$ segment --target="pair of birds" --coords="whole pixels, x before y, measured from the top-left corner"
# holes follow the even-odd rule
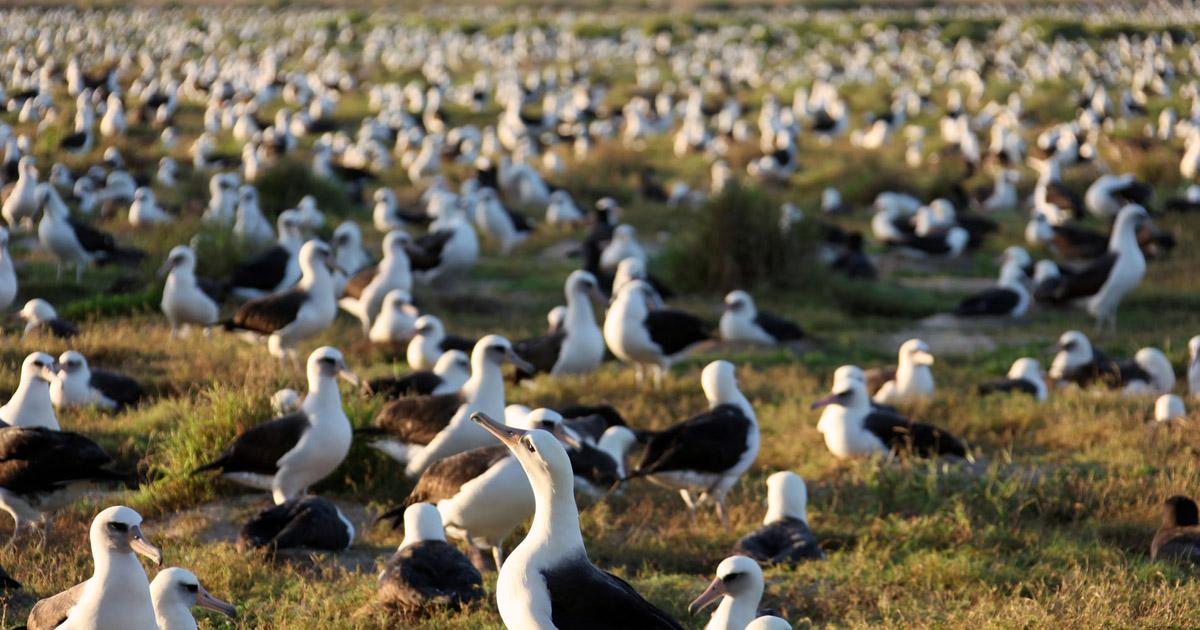
[[[88,533],[95,570],[91,578],[63,592],[37,602],[31,612],[26,627],[30,630],[194,630],[197,626],[190,609],[197,606],[217,612],[230,618],[236,617],[236,607],[211,595],[189,570],[173,567],[160,571],[151,584],[136,555],[143,555],[157,565],[162,563],[163,555],[160,549],[147,541],[141,529],[142,517],[135,511],[125,506],[114,506],[101,511],[93,520]]]
[[[85,357],[77,351],[66,351],[56,360],[48,354],[39,352],[32,353],[23,360],[19,385],[6,404],[0,407],[0,419],[11,426],[39,426],[57,430],[59,426],[54,410],[74,407],[93,406],[114,411],[139,402],[146,395],[137,381],[126,376],[102,370],[91,370]]]

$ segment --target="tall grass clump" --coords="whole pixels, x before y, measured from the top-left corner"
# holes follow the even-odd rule
[[[696,213],[685,230],[674,235],[674,245],[665,252],[667,266],[674,281],[682,288],[690,291],[743,289],[766,284],[778,287],[797,287],[818,284],[820,276],[815,270],[814,249],[817,241],[815,227],[801,222],[785,232],[781,227],[780,202],[762,189],[731,184],[719,195],[706,202]]]
[[[321,211],[341,217],[349,215],[352,210],[352,205],[344,187],[336,181],[316,176],[306,164],[293,160],[279,160],[253,182],[259,193],[261,208],[271,217],[286,209],[295,207],[304,196],[313,195]]]

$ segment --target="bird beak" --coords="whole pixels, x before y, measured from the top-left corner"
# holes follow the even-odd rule
[[[695,600],[689,604],[688,609],[689,615],[695,615],[701,610],[724,596],[727,592],[723,581],[718,577],[713,580],[702,594]]]
[[[914,363],[921,365],[930,366],[934,364],[935,360],[931,353],[924,351],[919,351],[913,354]]]
[[[574,449],[581,449],[582,443],[564,427],[561,423],[552,422],[548,422],[544,424],[543,428],[551,433],[566,445]]]
[[[536,368],[516,354],[512,349],[509,349],[506,354],[506,359],[520,370],[526,372],[534,372]]]
[[[139,526],[136,525],[130,528],[130,546],[134,551],[143,555],[158,565],[162,565],[163,555],[159,548],[146,541]]]
[[[197,599],[196,603],[199,607],[216,612],[230,618],[236,618],[236,608],[233,604],[225,602],[213,596],[205,589],[201,586],[197,595]]]
[[[360,378],[343,363],[339,369],[338,376],[352,385],[356,387],[360,386]]]
[[[589,289],[588,293],[592,300],[598,303],[602,304],[608,301],[607,299],[597,286],[593,286]]]
[[[165,277],[169,272],[173,268],[174,264],[173,260],[169,258],[162,265],[157,272],[157,276],[161,278]]]
[[[1065,350],[1062,344],[1057,344],[1047,348],[1046,353],[1048,355],[1054,355],[1061,351]]]
[[[832,404],[838,404],[841,397],[841,393],[834,393],[811,404],[810,409],[814,410],[819,409]]]
[[[507,446],[511,447],[515,447],[521,438],[527,431],[511,427],[498,422],[482,412],[476,412],[471,415],[471,420],[475,422],[494,436]]]

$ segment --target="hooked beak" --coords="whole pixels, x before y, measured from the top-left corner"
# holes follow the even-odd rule
[[[352,385],[356,387],[360,386],[360,378],[343,363],[339,367],[338,376]]]
[[[723,581],[718,577],[713,580],[702,594],[695,600],[689,604],[688,609],[689,615],[695,615],[707,606],[723,597],[727,592]]]
[[[173,268],[175,263],[173,259],[168,258],[157,271],[157,277],[164,278]]]
[[[505,445],[509,447],[516,447],[521,438],[527,431],[511,427],[498,422],[482,412],[476,412],[471,415],[471,419],[497,438]]]
[[[520,370],[524,372],[533,372],[537,370],[533,365],[523,359],[510,348],[506,353],[506,359]]]
[[[819,409],[832,404],[840,404],[840,401],[842,393],[834,393],[811,404],[810,409],[814,410]]]
[[[932,354],[926,351],[919,351],[913,354],[913,362],[918,365],[930,366],[934,364],[935,360]]]
[[[157,565],[162,565],[163,555],[159,548],[146,541],[139,526],[136,525],[130,528],[130,545],[133,550],[149,559]]]
[[[236,607],[232,604],[221,600],[213,596],[201,585],[197,597],[196,605],[202,608],[222,614],[229,618],[236,618]]]
[[[565,444],[574,449],[581,449],[582,443],[572,433],[568,432],[563,424],[558,422],[544,422],[542,428],[549,432]]]

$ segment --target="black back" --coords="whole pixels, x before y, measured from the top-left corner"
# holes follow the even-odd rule
[[[528,378],[540,373],[547,373],[551,371],[558,360],[562,345],[568,335],[564,330],[553,334],[521,340],[513,343],[513,349],[515,353],[534,367],[534,371],[531,373],[518,369],[516,373],[517,380]]]
[[[402,525],[403,509],[413,504],[424,502],[433,504],[456,495],[464,484],[478,477],[510,455],[507,447],[502,445],[474,449],[439,460],[428,467],[421,475],[412,491],[404,501],[397,515],[396,525]]]
[[[443,395],[403,398],[388,402],[375,417],[374,426],[402,442],[413,444],[428,444],[448,425],[464,401],[459,393]]]
[[[432,232],[406,243],[404,247],[410,259],[411,269],[415,271],[433,269],[440,264],[442,251],[446,244],[454,235],[454,229],[445,229]]]
[[[1039,301],[1058,303],[1068,302],[1078,298],[1087,297],[1097,293],[1107,280],[1118,258],[1116,253],[1110,252],[1096,259],[1083,268],[1075,271],[1063,269],[1061,277],[1044,282],[1035,289],[1034,297]]]
[[[385,605],[409,611],[432,605],[458,607],[483,597],[482,576],[463,554],[445,541],[423,541],[408,546],[395,552],[387,562],[379,580],[379,601]]]
[[[300,309],[308,299],[308,293],[298,288],[288,290],[251,300],[242,305],[225,324],[227,330],[240,329],[269,335],[285,327],[294,321]]]
[[[797,324],[771,313],[763,311],[758,311],[755,319],[755,323],[778,342],[792,341],[802,339],[804,335],[803,331]]]
[[[748,556],[761,563],[771,564],[784,563],[789,564],[803,561],[824,559],[825,556],[815,537],[805,522],[797,518],[787,517],[766,525],[738,540],[733,549],[735,553]]]
[[[96,228],[88,224],[72,218],[69,223],[75,233],[77,239],[84,249],[94,254],[102,252],[111,252],[117,247],[114,239],[111,235]]]
[[[269,475],[274,475],[278,470],[278,460],[295,447],[309,427],[308,417],[302,412],[295,412],[252,427],[234,438],[216,460],[197,469],[193,474],[207,470],[219,470],[224,473],[242,472]]]
[[[145,392],[137,381],[127,376],[101,370],[91,370],[90,385],[108,398],[117,403],[119,408],[135,404],[144,397]]]
[[[272,550],[295,548],[303,548],[334,551],[346,549],[351,544],[351,536],[335,505],[321,497],[310,496],[300,499],[294,499],[266,509],[256,515],[241,528],[237,542],[239,549],[267,547]]]
[[[103,469],[111,462],[110,456],[94,442],[79,434],[52,430],[44,428],[2,427],[0,431],[0,487],[19,495],[52,492],[73,481],[129,481],[128,477]]]
[[[585,442],[580,444],[578,448],[568,448],[567,453],[571,463],[573,474],[597,486],[604,488],[609,487],[622,479],[618,473],[618,463],[607,453]]]
[[[442,377],[430,371],[417,371],[401,378],[385,377],[373,379],[368,382],[368,386],[372,394],[389,399],[398,398],[411,395],[420,395],[425,396],[430,395],[443,381]]]
[[[922,423],[918,423],[898,415],[879,410],[873,410],[864,421],[864,427],[879,438],[895,454],[910,454],[922,457],[933,457],[941,455],[950,455],[967,458],[966,445],[956,437],[936,427]]]
[[[1038,389],[1034,383],[1024,379],[1001,379],[983,383],[978,386],[978,393],[983,396],[995,393],[1022,393],[1034,396],[1038,394]]]
[[[551,602],[552,623],[559,628],[575,630],[610,630],[621,628],[644,630],[656,630],[661,629],[682,630],[682,626],[643,598],[625,581],[594,566],[582,555],[555,567],[541,571]]]
[[[14,579],[0,566],[0,590],[11,590],[21,589],[22,585]]]
[[[641,460],[634,475],[645,475],[663,472],[687,470],[714,473],[722,473],[734,467],[742,457],[752,422],[737,406],[725,404],[692,417],[663,431],[651,434]]]
[[[1009,314],[1020,303],[1020,297],[1017,292],[1006,288],[1000,287],[986,290],[963,299],[956,308],[955,315],[960,316],[980,316],[1003,315]]]
[[[445,334],[439,346],[440,350],[443,352],[450,350],[460,350],[470,355],[477,341],[477,340],[457,335]]]
[[[284,279],[292,254],[284,247],[276,245],[254,256],[237,266],[230,275],[227,283],[228,287],[255,289],[263,291],[270,291],[275,289]]]
[[[644,324],[652,341],[659,345],[664,355],[669,356],[676,354],[697,343],[711,338],[708,325],[701,319],[688,313],[666,309],[650,311],[647,315]]]

